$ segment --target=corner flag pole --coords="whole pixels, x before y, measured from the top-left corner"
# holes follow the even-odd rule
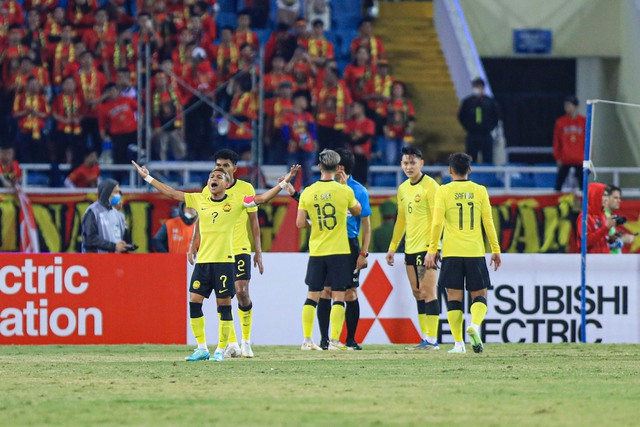
[[[583,186],[582,190],[583,194],[582,207],[582,224],[578,225],[582,227],[581,240],[581,323],[580,338],[581,342],[586,343],[586,266],[587,244],[587,223],[588,201],[588,181],[591,168],[591,145],[593,121],[593,108],[597,100],[587,100],[586,115],[585,143],[584,150],[583,173]]]

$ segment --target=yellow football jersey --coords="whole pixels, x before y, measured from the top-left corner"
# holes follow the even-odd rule
[[[243,202],[243,197],[237,194],[226,194],[222,200],[216,201],[212,200],[210,196],[202,193],[185,193],[185,205],[196,210],[199,216],[200,240],[200,246],[197,259],[197,263],[233,263],[235,258],[233,248],[234,231],[235,225],[245,209]]]
[[[437,182],[424,173],[418,182],[413,183],[408,179],[399,186],[397,194],[398,211],[397,218],[389,248],[389,250],[396,250],[401,240],[403,235],[405,235],[405,254],[414,254],[427,251],[430,240],[430,236],[435,194],[439,186]]]
[[[488,194],[485,187],[468,180],[460,180],[441,186],[436,193],[432,232],[431,237],[431,245],[436,245],[444,229],[442,252],[442,257],[482,257],[486,254],[482,229],[484,228],[490,244],[492,253],[501,253],[492,216],[492,211]],[[434,246],[430,246],[429,253],[435,253]]]
[[[332,180],[320,180],[304,189],[300,197],[298,209],[306,211],[311,222],[311,233],[309,245],[310,256],[321,256],[345,254],[350,254],[347,230],[347,215],[348,209],[354,207],[358,203],[351,188]]]
[[[249,228],[248,213],[258,211],[258,206],[244,209],[235,226],[233,238],[234,245],[233,250],[235,255],[251,253],[251,242],[249,238]],[[246,196],[252,196],[256,194],[254,188],[250,183],[236,179],[233,185],[226,189],[226,194],[235,194],[239,195],[241,200]],[[210,197],[210,191],[207,185],[202,189],[202,193],[207,197]]]

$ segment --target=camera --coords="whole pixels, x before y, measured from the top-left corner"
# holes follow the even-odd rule
[[[623,216],[617,216],[615,217],[616,225],[622,225],[626,223],[627,222],[627,218]]]
[[[131,252],[137,250],[138,248],[138,246],[137,245],[132,243],[133,244],[127,244],[126,246],[126,250],[127,252]]]

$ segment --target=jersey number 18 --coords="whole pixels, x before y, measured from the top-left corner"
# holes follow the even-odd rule
[[[322,231],[323,227],[329,230],[333,230],[337,225],[336,210],[334,206],[330,203],[327,203],[321,206],[318,204],[314,204],[317,214],[319,230]]]

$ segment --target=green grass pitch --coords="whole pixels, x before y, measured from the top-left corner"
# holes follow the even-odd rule
[[[512,344],[488,344],[483,354],[448,355],[446,345],[438,352],[408,352],[401,346],[367,346],[360,352],[301,352],[298,347],[254,346],[255,359],[229,359],[223,363],[207,362],[186,363],[182,359],[192,351],[188,346],[0,346],[0,426],[27,425],[94,426],[99,425],[194,426],[204,425],[261,426],[631,426],[640,425],[640,345]]]

